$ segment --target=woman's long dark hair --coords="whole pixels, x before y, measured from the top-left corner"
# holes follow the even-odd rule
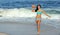
[[[38,7],[39,5],[41,9],[41,5],[39,3],[36,7],[35,13],[36,11],[37,13]]]

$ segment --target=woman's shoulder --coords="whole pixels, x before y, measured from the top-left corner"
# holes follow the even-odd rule
[[[40,11],[43,11],[41,8]]]
[[[39,10],[43,12],[44,10],[43,9]]]
[[[42,12],[43,10],[41,8],[40,10],[36,10]]]

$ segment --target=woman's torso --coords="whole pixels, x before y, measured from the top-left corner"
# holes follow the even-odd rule
[[[37,13],[36,18],[41,18],[42,11],[40,10],[38,10]]]

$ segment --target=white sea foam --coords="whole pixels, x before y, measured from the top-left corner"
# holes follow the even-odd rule
[[[0,9],[0,16],[2,15],[2,17],[0,17],[0,21],[1,22],[6,21],[17,22],[15,21],[20,22],[20,21],[23,22],[27,22],[25,21],[30,22],[32,22],[30,23],[35,22],[35,20],[36,12],[32,12],[30,9],[24,8],[19,8],[21,9],[14,8],[16,9]],[[50,18],[46,16],[47,15],[42,14],[42,18],[47,19],[45,20],[42,19],[42,23],[50,25],[56,27],[60,27],[60,14],[50,14],[46,13],[52,17]],[[50,19],[52,20],[47,20]],[[23,17],[23,18],[22,19],[22,17]]]
[[[24,8],[18,8],[20,9],[14,8],[16,9],[0,9],[0,16],[5,17],[9,18],[8,17],[14,18],[12,17],[35,17],[36,16],[36,12],[32,12],[30,9]],[[60,19],[60,15],[58,14],[47,14],[51,16],[52,17],[48,19]],[[43,14],[42,13],[42,18],[49,18]]]

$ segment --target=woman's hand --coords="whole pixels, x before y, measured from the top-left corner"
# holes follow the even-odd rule
[[[32,8],[32,12],[35,12],[35,9],[36,7],[33,3]]]
[[[36,7],[33,3],[32,8],[36,8]]]

